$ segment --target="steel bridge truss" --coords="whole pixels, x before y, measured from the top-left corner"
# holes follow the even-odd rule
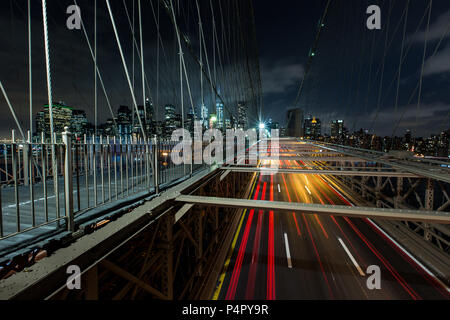
[[[51,299],[74,299],[107,300],[160,299],[164,300],[181,299],[199,299],[205,291],[212,290],[215,284],[214,268],[219,253],[224,251],[222,247],[237,224],[238,212],[235,208],[221,208],[210,206],[196,206],[182,203],[169,199],[151,213],[157,217],[152,224],[124,243],[110,254],[98,260],[96,264],[87,266],[88,270],[82,275],[82,290],[69,290],[65,288],[50,295]],[[219,171],[215,171],[193,186],[189,187],[181,192],[198,196],[215,195],[222,195],[230,197],[240,197],[245,195],[251,174],[243,173],[228,175],[220,180]]]

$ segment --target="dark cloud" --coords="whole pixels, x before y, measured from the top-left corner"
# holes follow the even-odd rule
[[[430,57],[426,62],[425,68],[424,71],[424,75],[427,76],[439,74],[446,73],[450,72],[450,45],[447,45],[447,47],[437,53],[434,57]]]
[[[450,17],[450,9],[436,17],[435,19],[430,25],[429,30],[427,34],[426,28],[419,32],[415,35],[410,36],[409,40],[417,43],[421,43],[428,39],[428,41],[435,41],[440,39],[444,36],[443,38],[450,37],[450,34],[448,29],[449,25]]]
[[[367,2],[357,0],[338,1],[331,5],[311,69],[304,86],[298,107],[303,108],[305,115],[312,114],[322,120],[323,132],[329,132],[330,120],[343,119],[350,130],[364,128],[381,135],[390,135],[399,122],[398,134],[407,128],[412,130],[418,135],[426,136],[445,127],[450,127],[448,116],[450,101],[449,83],[450,79],[450,31],[446,34],[436,55],[431,57],[450,20],[450,2],[443,0],[434,0],[428,37],[428,47],[421,94],[420,121],[416,122],[417,93],[415,89],[419,82],[426,29],[428,0],[410,1],[405,49],[409,48],[403,64],[399,92],[398,112],[394,112],[395,108],[397,77],[402,40],[403,20],[400,19],[405,10],[406,0],[396,1],[372,1],[381,7],[382,31],[368,31],[365,25]],[[287,13],[284,5],[277,9],[263,1],[257,1],[256,6],[258,32],[261,54],[264,95],[264,111],[282,123],[286,121],[286,110],[292,107],[310,51],[317,31],[318,21],[322,15],[327,1],[302,2],[289,2]],[[386,41],[387,22],[390,21],[389,35]],[[384,59],[385,42],[388,46]],[[392,12],[389,19],[389,11],[392,6]],[[425,17],[420,26],[418,22]]]
[[[266,95],[284,93],[289,90],[291,90],[295,87],[298,86],[304,72],[304,68],[301,64],[290,61],[279,60],[274,62],[262,61],[261,65],[262,67],[262,83],[263,93]]]

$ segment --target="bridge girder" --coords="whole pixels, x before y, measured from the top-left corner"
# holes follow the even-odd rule
[[[180,195],[175,200],[182,203],[187,203],[194,204],[198,206],[209,206],[248,209],[252,209],[281,211],[296,212],[314,214],[340,215],[349,217],[370,218],[377,218],[389,220],[407,220],[433,223],[450,224],[450,215],[446,212],[425,211],[417,210],[393,209],[366,207],[336,206],[338,205],[322,205],[301,203],[289,202],[269,201],[211,197],[206,197],[187,195]]]

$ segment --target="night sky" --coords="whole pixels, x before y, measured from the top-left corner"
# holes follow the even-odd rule
[[[379,135],[391,135],[396,127],[396,135],[402,135],[406,129],[412,130],[414,136],[428,136],[450,128],[450,31],[446,34],[436,54],[432,55],[450,20],[450,2],[446,0],[433,0],[420,105],[418,109],[417,94],[410,97],[419,80],[428,14],[426,0],[413,0],[409,7],[404,50],[407,54],[402,69],[398,105],[396,109],[397,74],[402,41],[406,0],[383,0],[379,1],[353,0],[334,0],[330,8],[318,49],[300,99],[299,107],[322,120],[324,134],[329,131],[329,121],[336,119],[344,119],[349,130],[368,129]],[[312,44],[316,34],[319,20],[325,8],[326,0],[283,0],[277,1],[257,0],[253,2],[255,11],[256,29],[263,93],[263,117],[285,124],[287,110],[293,106]],[[74,1],[48,1],[50,39],[52,51],[53,95],[55,101],[62,100],[68,104],[87,111],[89,120],[93,122],[93,65],[82,31],[70,31],[65,28],[66,17],[65,8]],[[28,129],[28,85],[26,0],[6,0],[0,2],[0,77],[24,128]],[[98,32],[99,62],[114,111],[122,104],[132,106],[131,99],[104,2],[99,0]],[[33,89],[35,113],[47,100],[43,46],[41,7],[35,1],[32,6],[33,52]],[[160,74],[160,104],[177,102],[177,69],[172,57],[176,57],[173,34],[164,37],[168,59],[160,59],[165,71]],[[144,18],[147,74],[151,83],[155,77],[156,27],[148,4],[143,12]],[[126,35],[130,31],[121,0],[112,1],[129,68],[133,64],[130,57],[131,41]],[[379,4],[382,11],[382,30],[372,32],[366,28],[366,7],[371,4]],[[0,96],[0,107],[3,115],[0,119],[0,137],[8,137],[11,129],[15,126],[4,99]],[[89,37],[93,38],[93,23],[92,0],[79,0]],[[100,122],[110,117],[99,85]],[[170,29],[168,18],[161,11],[161,30]],[[141,105],[140,82],[136,80],[136,94]],[[140,79],[139,64],[136,56],[136,79]],[[193,67],[194,63],[188,61],[188,69]],[[388,40],[385,36],[389,23]],[[199,103],[196,95],[194,104]]]
[[[395,113],[396,74],[399,62],[404,21],[397,27],[405,9],[406,1],[393,1],[337,0],[332,3],[316,57],[306,82],[299,106],[308,114],[319,117],[328,133],[330,120],[343,118],[349,130],[363,128],[381,135],[391,135],[396,122],[402,117],[396,133],[403,136],[405,129],[411,129],[416,136],[433,134],[450,128],[450,41],[450,29],[434,58],[430,57],[450,22],[450,2],[445,0],[433,1],[427,55],[423,83],[421,105],[417,114],[417,95],[407,104],[411,94],[418,83],[421,67],[427,18],[427,15],[418,32],[414,35],[419,22],[424,14],[428,1],[410,1],[405,47],[411,46],[402,70],[398,108]],[[326,4],[325,0],[309,1],[278,1],[276,6],[272,1],[256,1],[255,6],[264,94],[264,110],[267,116],[285,123],[286,111],[293,105],[310,49],[314,41],[318,23]],[[368,5],[378,3],[382,11],[382,31],[369,31],[366,27],[366,9]],[[379,104],[378,99],[387,24],[391,4],[392,6],[388,43],[392,43],[387,52],[385,63],[382,97]],[[369,79],[371,47],[374,34],[376,38],[370,86]]]

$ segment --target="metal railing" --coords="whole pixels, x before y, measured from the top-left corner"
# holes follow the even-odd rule
[[[158,193],[160,187],[189,176],[200,169],[204,168],[205,164],[197,165],[175,165],[171,159],[171,152],[176,143],[172,141],[161,141],[156,139],[146,140],[127,137],[116,137],[72,136],[67,127],[58,141],[54,136],[53,144],[42,137],[39,142],[32,141],[29,134],[27,141],[17,141],[13,132],[11,141],[1,143],[0,176],[0,241],[19,235],[23,238],[30,238],[52,230],[63,229],[74,232],[75,228],[74,221],[76,217],[92,209],[108,203],[135,196]]]

